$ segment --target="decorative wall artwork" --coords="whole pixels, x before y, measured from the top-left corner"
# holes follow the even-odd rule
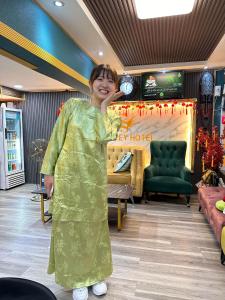
[[[210,118],[212,106],[213,97],[214,87],[214,79],[212,73],[208,71],[204,71],[202,75],[200,81],[200,94],[201,94],[200,98],[201,108],[200,112],[201,122],[203,126],[203,127],[207,129],[210,125]]]
[[[208,97],[213,95],[213,93],[214,81],[213,76],[211,72],[206,71],[206,72],[203,73],[201,80],[201,95],[204,96],[208,96]]]

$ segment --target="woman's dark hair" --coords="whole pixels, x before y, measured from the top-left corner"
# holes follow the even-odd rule
[[[112,79],[115,83],[117,87],[118,85],[118,77],[117,72],[110,67],[110,65],[106,64],[100,64],[93,69],[90,77],[89,84],[92,85],[95,79],[99,77],[101,74],[103,77],[107,77],[108,79]]]

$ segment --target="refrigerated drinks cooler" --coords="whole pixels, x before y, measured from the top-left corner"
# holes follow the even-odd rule
[[[8,189],[19,185],[25,183],[24,164],[23,137],[22,122],[22,110],[18,109],[4,108],[0,108],[0,189]]]

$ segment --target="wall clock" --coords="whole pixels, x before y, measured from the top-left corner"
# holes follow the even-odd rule
[[[119,81],[119,90],[123,92],[124,93],[124,97],[123,95],[122,99],[127,100],[132,99],[135,95],[137,91],[137,83],[133,77],[129,75],[122,75]]]

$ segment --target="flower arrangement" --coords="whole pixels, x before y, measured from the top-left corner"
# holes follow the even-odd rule
[[[223,162],[224,151],[223,147],[221,143],[221,137],[219,136],[218,129],[215,125],[212,129],[212,134],[210,135],[208,131],[203,129],[202,127],[199,128],[197,138],[197,150],[198,152],[201,146],[202,152],[202,169],[203,173],[206,169],[211,169],[217,171],[218,171],[219,167],[222,166]]]

